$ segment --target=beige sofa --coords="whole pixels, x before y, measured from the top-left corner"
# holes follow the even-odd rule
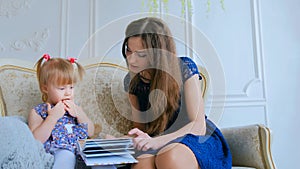
[[[84,64],[86,71],[86,75],[84,79],[78,86],[76,90],[77,103],[80,104],[95,124],[96,130],[94,137],[100,136],[104,134],[109,134],[117,136],[123,135],[131,127],[129,103],[123,89],[123,79],[127,72],[126,68],[112,63],[96,63],[92,64]],[[0,108],[2,116],[22,116],[26,118],[30,109],[36,104],[41,102],[41,96],[39,91],[34,69],[31,63],[26,63],[23,61],[4,62],[0,60]],[[221,128],[229,144],[233,157],[233,168],[245,168],[268,169],[274,169],[275,165],[272,159],[271,148],[271,132],[266,126],[258,124],[229,128]],[[206,90],[206,83],[203,83],[203,89]]]

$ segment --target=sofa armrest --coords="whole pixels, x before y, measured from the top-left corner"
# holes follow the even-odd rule
[[[269,128],[263,125],[259,124],[254,124],[256,125],[252,125],[237,127],[225,128],[221,129],[223,134],[227,141],[229,145],[232,155],[232,162],[233,166],[238,166],[253,167],[257,169],[275,169],[275,165],[272,158],[271,149],[271,132]]]
[[[1,115],[0,113],[1,116],[0,117],[4,117],[6,115],[5,111],[6,113],[6,109],[3,98],[1,86],[0,87],[0,109],[1,113],[0,111]]]

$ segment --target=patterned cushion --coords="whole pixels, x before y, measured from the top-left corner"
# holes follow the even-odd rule
[[[260,169],[275,169],[275,165],[272,159],[271,151],[270,147],[271,143],[271,136],[270,138],[271,133],[268,127],[261,124],[252,124],[254,125],[241,126],[237,127],[225,128],[222,129],[223,134],[227,141],[229,145],[232,155],[232,162],[234,166],[249,166],[254,167]]]
[[[100,125],[102,133],[110,134],[116,136],[120,136],[128,132],[129,128],[131,128],[130,114],[130,108],[127,96],[124,90],[123,79],[127,72],[124,68],[122,69],[112,65],[98,65],[86,69],[86,75],[84,80],[79,85],[76,91],[79,92],[76,94],[78,101],[90,118],[95,122],[93,123]]]
[[[0,77],[1,79],[0,84],[2,92],[3,102],[3,109],[2,114],[9,116],[16,115],[23,116],[27,118],[29,112],[32,107],[41,101],[41,95],[38,86],[37,80],[35,74],[35,72],[31,69],[22,68],[18,67],[10,66],[12,67],[3,67],[0,70]]]

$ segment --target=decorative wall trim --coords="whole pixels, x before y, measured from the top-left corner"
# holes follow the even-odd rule
[[[33,49],[35,51],[40,51],[44,50],[44,47],[46,42],[49,37],[49,32],[50,32],[48,28],[45,28],[43,31],[39,32],[34,32],[34,34],[30,37],[25,39],[17,40],[13,42],[11,42],[10,47],[11,50],[15,51],[19,51],[24,50],[27,48]],[[3,51],[5,50],[5,47],[2,48],[4,48]],[[1,50],[1,46],[0,48]]]
[[[222,107],[220,106],[229,107],[244,107],[261,106],[266,106],[266,99],[256,99],[246,98],[242,99],[240,98],[236,98],[234,99],[230,98],[225,100],[225,104],[224,106],[224,101],[220,99],[221,100],[215,99],[214,102],[214,107]],[[210,107],[210,103],[213,101],[209,98],[206,102],[207,102],[206,106],[209,107]]]
[[[27,9],[30,8],[30,4],[32,0],[3,0],[1,1],[0,2],[0,17],[2,16],[6,16],[8,18],[18,15],[20,10],[27,8]]]
[[[62,0],[61,3],[61,27],[60,38],[61,43],[60,48],[60,56],[62,57],[67,56],[68,52],[67,49],[68,51],[69,31],[69,4],[70,4],[69,0]]]
[[[188,7],[188,3],[185,3],[185,11],[184,15],[185,19],[187,22],[185,22],[185,33],[186,31],[185,37],[187,45],[185,47],[186,56],[191,56],[193,59],[193,38],[192,29],[193,29],[191,25],[193,24],[189,24],[187,23],[192,23],[192,17],[191,15],[192,11],[191,11],[192,9]]]
[[[91,42],[88,42],[89,46],[87,47],[89,47],[88,52],[88,57],[96,57],[96,56],[95,52],[96,54],[95,48],[96,50],[95,44],[96,46],[95,38],[93,38],[94,36],[95,31],[96,33],[96,16],[98,16],[96,11],[97,11],[96,9],[97,5],[97,1],[93,0],[89,1],[90,3],[90,14],[88,15],[90,15],[89,19],[90,17],[89,23],[90,21],[89,28],[89,37],[92,38],[88,40]]]
[[[264,65],[264,59],[263,50],[261,21],[260,10],[259,0],[250,0],[251,18],[252,25],[253,53],[254,65],[253,63],[254,69],[254,76],[251,80],[246,83],[241,92],[237,93],[232,93],[232,91],[227,92],[226,96],[217,95],[215,98],[214,103],[218,103],[213,106],[217,107],[220,106],[224,106],[225,108],[230,107],[253,107],[260,106],[264,107],[265,124],[268,126],[269,122],[268,116],[268,112],[266,96],[266,83]],[[251,96],[249,92],[253,86],[259,84],[259,88],[256,87],[255,90],[259,90],[260,96]],[[207,106],[208,108],[212,97],[208,95],[207,103],[208,102]],[[225,98],[225,100],[219,99],[217,98]],[[225,106],[221,104],[225,102]]]
[[[264,60],[263,44],[262,33],[260,10],[260,7],[259,0],[251,0],[252,15],[253,21],[254,24],[252,24],[255,31],[254,33],[255,37],[253,40],[255,41],[254,52],[258,59],[256,64],[258,72],[258,76],[262,83],[262,92],[263,96],[262,96],[264,100],[268,100],[266,98],[266,81],[265,77]],[[269,121],[268,108],[266,103],[264,107],[265,117],[265,122],[266,126],[269,126]]]
[[[256,69],[256,76],[260,81],[261,79],[262,86],[263,98],[266,98],[266,93],[265,78],[264,61],[262,37],[261,18],[260,13],[259,0],[251,0],[252,18],[252,20],[253,24],[252,24],[254,32],[253,35],[254,35],[253,40],[254,51],[253,52],[255,56],[256,61],[254,65]]]
[[[253,51],[253,58],[254,62],[253,63],[254,77],[247,82],[242,88],[241,91],[237,92],[227,91],[226,99],[235,100],[239,100],[239,99],[243,100],[248,97],[251,101],[251,97],[249,93],[250,89],[255,85],[259,84],[261,87],[261,91],[259,91],[262,95],[262,99],[266,99],[266,95],[264,71],[262,44],[261,26],[260,19],[261,21],[259,10],[259,5],[258,0],[250,0],[251,16],[252,27]],[[220,97],[222,96],[218,96],[216,97]]]

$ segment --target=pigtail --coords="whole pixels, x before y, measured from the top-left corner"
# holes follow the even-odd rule
[[[42,63],[44,58],[42,56],[37,62],[35,65],[36,71],[36,73],[38,81],[40,81],[41,67]]]
[[[47,54],[44,54],[36,63],[34,67],[36,68],[36,73],[37,79],[39,83],[40,92],[41,90],[42,92],[41,72],[41,68],[43,63],[45,62],[42,62],[46,60],[47,62],[50,58],[51,57]],[[45,102],[46,102],[47,98],[48,98],[47,93],[46,95],[43,91],[42,94],[42,101]]]
[[[71,57],[68,58],[68,59],[73,66],[74,66],[75,63],[76,68],[74,68],[74,71],[77,67],[77,76],[79,79],[81,81],[85,73],[85,69],[77,62],[75,61],[78,59]]]
[[[85,75],[85,68],[84,70],[83,66],[76,62],[73,63],[76,64],[78,75],[80,82],[82,80],[84,75]]]

